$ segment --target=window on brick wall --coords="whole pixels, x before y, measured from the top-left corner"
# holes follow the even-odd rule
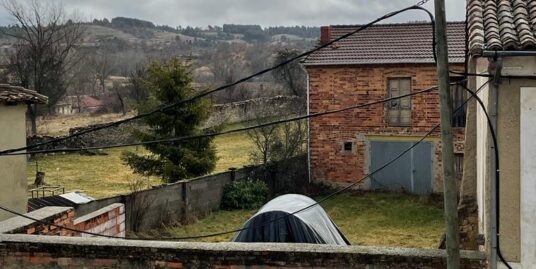
[[[399,99],[390,101],[388,104],[388,112],[387,119],[390,126],[411,126],[411,97],[406,97]],[[392,78],[388,80],[388,89],[389,97],[394,97],[411,93],[411,78]]]
[[[465,127],[466,123],[466,111],[467,109],[465,104],[464,104],[467,98],[467,93],[464,88],[457,84],[453,85],[452,84],[450,88],[452,100],[452,107],[453,111],[456,111],[453,115],[452,122],[452,127]],[[463,79],[463,77],[451,77],[450,80],[452,82],[457,82]],[[458,111],[455,110],[459,107],[462,107]]]
[[[349,153],[353,152],[353,143],[351,142],[344,142],[343,145],[343,152]]]

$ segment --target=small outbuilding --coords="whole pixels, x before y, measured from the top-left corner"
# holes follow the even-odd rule
[[[9,149],[22,147],[26,146],[26,113],[27,105],[34,104],[47,104],[48,98],[34,91],[20,87],[4,84],[0,84],[0,151]],[[0,204],[4,206],[19,212],[26,212],[27,198],[27,185],[26,156],[2,156],[0,160]],[[12,214],[5,212],[0,212],[0,221],[10,218]]]
[[[234,239],[235,242],[258,242],[303,243],[338,245],[350,245],[350,243],[320,205],[316,204],[314,200],[306,196],[295,194],[287,194],[276,198],[272,200],[265,205],[251,218],[244,224],[243,229]]]

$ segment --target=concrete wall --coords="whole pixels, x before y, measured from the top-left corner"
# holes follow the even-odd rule
[[[389,125],[387,117],[388,111],[388,105],[380,104],[310,119],[309,123],[310,137],[311,178],[316,181],[339,184],[352,183],[361,179],[368,171],[370,163],[370,151],[367,145],[372,140],[415,141],[428,132],[440,122],[439,99],[437,91],[433,91],[429,93],[411,96],[411,125],[406,127],[398,127]],[[437,85],[436,65],[430,64],[401,64],[397,65],[326,66],[312,66],[307,68],[309,79],[309,112],[313,113],[343,108],[389,97],[387,85],[389,78],[411,78],[411,91],[415,92]],[[433,169],[431,181],[434,191],[442,192],[441,153],[438,131],[431,136],[435,138],[433,155]],[[459,129],[455,138],[457,153],[463,153],[463,128]],[[342,145],[346,142],[352,142],[355,146],[355,150],[351,153],[342,151]],[[451,70],[461,70],[463,65],[452,65]],[[367,182],[363,182],[363,187],[367,187]]]
[[[115,203],[124,203],[126,214],[126,231],[139,232],[161,227],[162,225],[173,224],[180,222],[188,222],[193,219],[204,216],[211,212],[219,209],[223,194],[224,186],[234,180],[257,179],[265,181],[269,187],[270,197],[285,193],[297,193],[306,194],[312,191],[316,191],[316,188],[308,183],[306,156],[300,156],[290,160],[270,165],[266,168],[259,166],[252,166],[232,171],[185,180],[175,183],[162,185],[146,190],[126,195],[108,198],[77,206],[76,211],[78,215],[87,214],[108,205]]]
[[[446,253],[442,250],[428,250],[347,246],[336,246],[305,244],[292,244],[200,243],[142,241],[94,239],[87,239],[68,237],[52,237],[17,235],[0,235],[0,267],[5,269],[24,268],[44,269],[49,268],[61,269],[66,268],[130,268],[208,268],[229,269],[302,268],[319,269],[332,268],[409,269],[413,268],[426,269],[446,269]],[[461,252],[462,269],[482,269],[485,264],[484,255],[477,252]]]
[[[27,195],[26,162],[26,156],[13,156],[5,157],[0,158],[0,205],[4,206],[22,213],[26,213]],[[25,116],[26,109],[26,105],[6,106],[0,103],[0,150],[14,148],[22,147],[26,145],[26,120]],[[12,217],[12,214],[2,211],[0,214],[0,221]]]
[[[536,251],[533,244],[528,244],[527,240],[523,240],[523,226],[520,219],[529,220],[531,227],[536,223],[536,211],[532,210],[525,212],[521,216],[521,204],[528,203],[533,207],[530,197],[535,195],[534,184],[530,184],[522,189],[521,182],[520,164],[524,161],[533,162],[530,156],[521,156],[521,148],[528,149],[533,145],[527,141],[533,141],[534,137],[529,135],[536,120],[529,111],[524,111],[530,119],[526,119],[525,127],[520,128],[521,100],[526,100],[520,96],[521,89],[525,87],[536,87],[536,81],[523,79],[502,79],[498,92],[497,132],[500,156],[501,173],[500,192],[500,222],[501,248],[508,261],[521,262],[524,268],[531,268],[536,266],[532,261],[528,264],[524,263],[521,255],[527,251],[533,257]],[[489,164],[492,151],[487,127],[481,114],[477,118],[477,173],[480,231],[487,239],[486,250],[490,251],[489,241],[490,237],[490,224],[491,218],[490,203],[492,198],[490,194],[490,177],[491,173]],[[536,75],[536,57],[508,57],[503,59],[502,75]],[[477,73],[487,73],[488,59],[479,59],[477,63]],[[488,79],[478,78],[476,87],[481,85]],[[531,137],[524,143],[519,139],[524,135]],[[484,90],[483,97],[490,101],[485,94],[490,90],[488,86]],[[532,95],[527,95],[528,103],[534,102]],[[527,194],[521,195],[522,191]]]

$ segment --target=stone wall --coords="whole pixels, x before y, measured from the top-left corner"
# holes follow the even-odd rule
[[[263,115],[260,117],[271,117],[284,116],[297,113],[297,112],[305,110],[305,100],[295,96],[278,96],[274,97],[269,97],[257,98],[243,101],[224,104],[213,105],[211,116],[204,125],[206,127],[210,127],[219,125],[223,123],[235,123],[249,121],[259,118],[259,115]]]
[[[442,250],[429,250],[349,246],[336,246],[305,244],[296,244],[196,243],[120,240],[94,239],[86,239],[70,237],[53,237],[18,235],[0,235],[0,267],[5,269],[24,268],[44,269],[49,268],[118,268],[213,268],[224,269],[301,268],[319,269],[332,268],[407,269],[415,268],[422,269],[446,269],[446,253]],[[478,252],[461,251],[462,269],[480,269],[485,267],[485,256]]]
[[[356,182],[369,172],[370,153],[367,145],[374,138],[384,138],[394,141],[415,141],[428,132],[440,122],[439,102],[438,93],[433,91],[430,93],[411,96],[411,124],[407,127],[398,127],[389,125],[387,120],[388,110],[388,104],[380,104],[310,119],[310,149],[312,178],[316,181],[340,184]],[[437,85],[437,76],[435,64],[401,64],[396,65],[338,66],[327,67],[319,66],[311,66],[307,68],[309,76],[309,107],[310,113],[333,110],[364,103],[389,97],[387,86],[388,78],[411,78],[411,91],[415,92]],[[439,193],[442,189],[439,132],[432,134],[433,144],[433,176],[432,187]],[[456,149],[459,153],[463,153],[463,133],[456,132]],[[345,142],[352,142],[353,148],[352,153],[342,150]],[[454,70],[464,68],[460,65],[452,66]]]

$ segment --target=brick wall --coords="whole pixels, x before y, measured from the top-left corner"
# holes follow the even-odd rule
[[[24,235],[0,235],[0,268],[10,269],[15,268],[85,268],[89,269],[96,268],[211,268],[226,269],[299,268],[322,269],[333,268],[408,269],[412,268],[427,269],[446,269],[446,253],[442,250],[429,250],[351,246],[336,246],[305,244],[290,244],[202,243],[112,240],[89,238],[32,236]],[[461,251],[462,269],[480,269],[485,267],[485,256],[481,252]]]
[[[75,229],[100,234],[112,236],[123,237],[126,235],[125,228],[125,205],[118,203],[110,205],[89,214],[80,217],[73,220],[73,222]],[[89,237],[93,237],[92,235],[86,234],[79,234],[76,236]]]
[[[75,211],[70,207],[47,207],[25,214],[26,216],[46,222],[73,229],[112,236],[125,237],[125,208],[123,204],[115,203],[85,215],[75,218]],[[56,227],[58,226],[45,224],[19,216],[0,222],[0,234],[20,234],[41,235],[93,237],[87,234],[81,234]]]
[[[439,99],[437,91],[411,97],[412,110],[411,127],[395,127],[389,126],[386,119],[387,106],[383,104],[375,105],[364,108],[314,118],[310,119],[310,153],[312,174],[313,180],[337,184],[346,182],[352,183],[363,177],[368,171],[369,154],[367,144],[372,136],[403,137],[415,137],[415,141],[440,122]],[[412,92],[428,88],[437,85],[436,67],[432,64],[407,64],[405,65],[383,65],[319,67],[311,66],[307,68],[309,76],[309,108],[311,113],[337,109],[357,104],[361,104],[388,97],[387,86],[388,78],[401,77],[411,77]],[[434,191],[441,191],[442,187],[441,176],[441,148],[438,131],[432,136],[433,152],[433,185]],[[463,154],[463,128],[455,130],[456,151]],[[351,142],[356,146],[353,153],[342,152],[343,142]],[[462,65],[456,65],[451,69],[463,69]]]

